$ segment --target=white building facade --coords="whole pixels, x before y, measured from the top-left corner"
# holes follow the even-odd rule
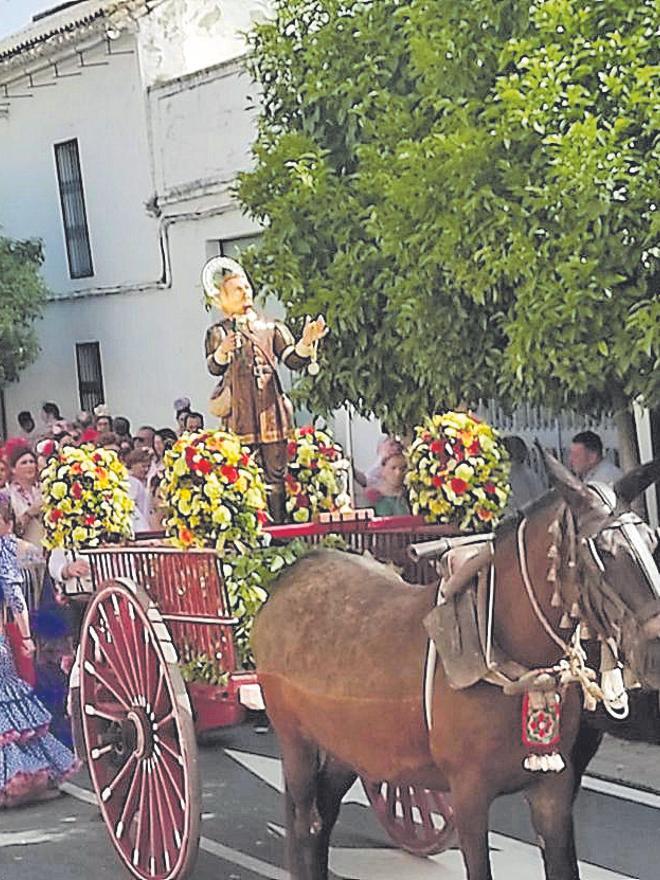
[[[45,400],[55,400],[69,416],[101,396],[114,414],[126,415],[133,423],[172,424],[174,398],[186,395],[203,411],[213,383],[205,368],[202,336],[211,319],[204,309],[199,273],[207,257],[222,250],[231,252],[258,233],[231,198],[230,188],[238,171],[249,166],[255,116],[246,107],[254,89],[237,60],[246,50],[240,33],[268,9],[263,0],[164,0],[158,3],[86,0],[41,19],[34,27],[0,43],[0,228],[9,237],[42,239],[45,256],[43,272],[51,297],[38,327],[41,356],[4,395],[10,434],[18,411],[28,409],[36,414]]]

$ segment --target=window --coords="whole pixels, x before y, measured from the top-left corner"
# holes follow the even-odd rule
[[[92,412],[96,406],[105,400],[104,393],[100,352],[100,346],[98,342],[76,343],[76,355],[78,379],[79,395],[81,408],[86,411]]]
[[[207,240],[206,245],[206,258],[209,259],[214,256],[220,255],[240,260],[240,253],[248,247],[257,243],[260,238],[260,234],[256,233],[227,239],[215,239]]]
[[[70,278],[85,278],[94,274],[87,221],[77,139],[75,139],[55,145],[55,156],[69,268]]]

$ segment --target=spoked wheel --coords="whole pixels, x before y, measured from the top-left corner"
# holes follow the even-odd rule
[[[193,867],[199,845],[201,797],[194,730],[189,700],[177,666],[177,655],[159,612],[146,593],[131,581],[123,578],[106,582],[90,602],[81,633],[80,697],[82,722],[89,772],[113,845],[127,869],[139,880],[173,880],[186,877]]]
[[[457,837],[453,821],[453,810],[448,796],[440,792],[416,786],[396,786],[384,781],[375,783],[362,778],[363,786],[371,804],[381,824],[396,845],[416,856],[426,857],[440,853],[457,843]]]

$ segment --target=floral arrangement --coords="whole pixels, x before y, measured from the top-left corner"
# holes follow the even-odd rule
[[[409,468],[406,479],[413,514],[422,514],[429,523],[452,523],[463,530],[484,531],[491,529],[497,522],[506,505],[509,493],[509,469],[508,456],[495,430],[475,417],[466,413],[450,411],[427,418],[424,425],[415,428],[416,437],[407,452]]]
[[[332,512],[340,509],[350,502],[345,490],[345,475],[349,466],[340,445],[334,442],[329,434],[312,426],[305,426],[296,430],[295,437],[288,444],[288,472],[285,480],[287,500],[286,511],[294,522],[303,523],[312,520],[321,512]]]
[[[161,494],[166,506],[165,527],[175,545],[184,549],[191,547],[212,547],[221,550],[232,546],[240,552],[259,546],[262,526],[267,520],[266,489],[258,466],[238,436],[228,432],[218,430],[184,434],[164,456],[164,476],[161,486]]]
[[[60,547],[70,550],[85,547],[94,547],[103,542],[115,541],[132,536],[131,518],[133,503],[128,491],[128,477],[126,469],[114,451],[90,446],[72,447],[66,446],[52,457],[41,473],[41,486],[43,499],[45,535],[43,541],[49,549]]]

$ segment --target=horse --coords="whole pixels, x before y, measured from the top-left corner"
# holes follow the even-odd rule
[[[255,621],[252,642],[267,711],[279,741],[284,770],[288,865],[295,880],[327,880],[329,840],[343,797],[357,777],[451,792],[459,843],[469,880],[492,880],[488,843],[488,808],[497,795],[524,790],[542,846],[546,880],[575,880],[579,875],[571,813],[579,779],[572,761],[582,710],[582,696],[576,684],[561,685],[561,739],[557,748],[565,767],[561,772],[532,772],[524,766],[526,750],[521,737],[522,696],[510,696],[499,687],[482,681],[460,690],[452,688],[439,661],[432,690],[432,727],[425,724],[423,677],[428,644],[423,621],[435,606],[436,586],[410,586],[381,563],[333,550],[315,550],[281,575]],[[660,686],[660,592],[652,556],[654,537],[650,529],[627,512],[632,486],[636,494],[658,477],[658,463],[622,479],[617,499],[610,503],[547,454],[546,464],[553,489],[521,514],[518,522],[504,521],[496,530],[491,553],[496,586],[493,617],[494,638],[506,655],[529,669],[555,669],[562,659],[565,634],[566,599],[555,601],[556,584],[548,579],[548,556],[557,550],[556,532],[561,522],[558,574],[575,585],[579,614],[604,638],[614,637],[637,678],[651,689]]]

